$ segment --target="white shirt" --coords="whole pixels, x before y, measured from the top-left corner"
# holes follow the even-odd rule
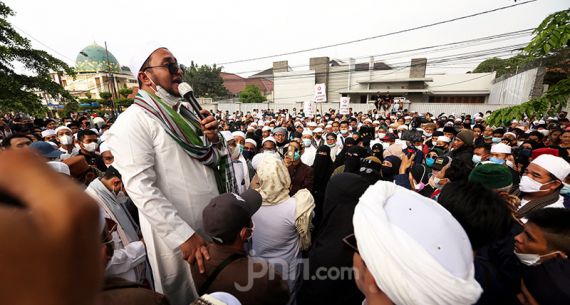
[[[272,205],[262,205],[252,218],[255,228],[252,237],[252,256],[260,257],[267,260],[274,265],[276,269],[283,277],[283,279],[288,281],[290,292],[293,289],[297,276],[300,254],[300,238],[295,226],[296,206],[296,202],[295,198],[291,197],[280,204]]]
[[[302,163],[303,163],[308,166],[312,166],[314,162],[317,150],[314,146],[311,145],[311,146],[305,148],[304,151],[303,156],[302,154],[301,159]]]
[[[179,246],[202,228],[202,211],[212,198],[218,195],[217,186],[213,170],[192,158],[170,136],[154,117],[137,105],[133,105],[120,115],[107,134],[107,143],[115,159],[113,165],[122,175],[122,179],[128,194],[139,210],[141,229],[147,248],[148,257],[153,273],[156,291],[167,295],[172,305],[188,305],[197,295],[194,287],[189,264],[183,260]]]

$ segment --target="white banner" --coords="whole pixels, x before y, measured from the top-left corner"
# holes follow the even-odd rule
[[[341,97],[340,99],[339,110],[339,114],[344,115],[348,115],[349,113],[349,109],[350,97]]]
[[[317,102],[325,102],[327,101],[326,94],[326,85],[324,84],[315,84],[314,89],[314,100]]]
[[[313,116],[315,112],[316,108],[316,106],[315,101],[305,101],[303,105],[303,110],[305,117]]]

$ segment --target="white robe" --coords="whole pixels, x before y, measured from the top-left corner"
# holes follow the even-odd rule
[[[184,150],[169,136],[157,120],[139,106],[133,105],[120,115],[107,134],[107,143],[115,158],[113,164],[120,172],[128,194],[139,210],[141,229],[147,248],[147,254],[152,270],[156,292],[165,294],[173,305],[188,305],[197,295],[192,278],[189,264],[183,259],[179,246],[193,235],[195,231],[200,232],[202,227],[202,210],[218,192],[213,170],[188,156]]]

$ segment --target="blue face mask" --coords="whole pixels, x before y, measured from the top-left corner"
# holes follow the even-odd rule
[[[491,162],[496,164],[503,165],[505,162],[505,160],[494,157],[490,157],[489,160]]]
[[[431,168],[434,164],[435,160],[434,158],[426,158],[426,162],[425,160],[426,166],[427,166]]]
[[[563,195],[570,195],[570,184],[563,183],[565,184],[562,185],[564,185],[562,189],[560,190],[560,194]]]
[[[492,143],[500,143],[502,140],[502,138],[494,137],[492,137]]]
[[[300,153],[297,151],[295,151],[294,156],[294,161],[296,161],[300,159]]]

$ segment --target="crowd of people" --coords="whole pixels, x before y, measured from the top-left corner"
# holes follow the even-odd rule
[[[365,113],[340,114],[334,109],[307,115],[297,110],[255,110],[250,112],[192,111],[176,92],[182,77],[174,55],[161,45],[149,44],[139,49],[130,66],[141,87],[133,105],[117,117],[78,112],[60,119],[35,119],[19,114],[5,114],[0,124],[3,151],[0,156],[2,202],[39,212],[19,215],[33,218],[57,234],[57,223],[69,213],[67,234],[73,249],[52,258],[56,267],[74,263],[61,271],[72,275],[87,267],[89,280],[78,274],[79,283],[66,282],[84,287],[83,299],[72,304],[88,304],[89,297],[98,298],[105,304],[356,304],[570,304],[570,282],[570,123],[564,111],[556,116],[511,121],[508,126],[491,126],[485,121],[491,113],[461,114],[416,113],[397,107],[393,111],[371,110]],[[44,296],[61,297],[57,283],[49,283]],[[31,297],[14,288],[13,304]],[[93,211],[91,197],[99,207],[99,225]],[[20,185],[26,184],[37,195],[27,195]],[[15,248],[10,256],[0,254],[0,259],[17,259]],[[65,252],[62,245],[47,248]],[[46,269],[39,266],[37,271],[45,276]],[[76,212],[83,206],[89,213]]]

